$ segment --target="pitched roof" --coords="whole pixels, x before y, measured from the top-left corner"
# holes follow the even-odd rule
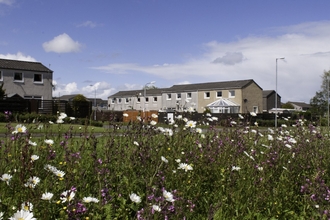
[[[109,98],[120,97],[126,97],[139,96],[143,96],[144,94],[144,89],[140,90],[136,90],[120,91],[110,96],[109,97]],[[156,88],[158,89],[148,89],[146,90],[146,94],[147,96],[156,95],[161,95],[161,92],[165,89]]]
[[[64,95],[59,97],[58,99],[60,100],[64,100],[68,101],[74,98],[78,95],[80,94],[72,94],[70,95]]]
[[[52,73],[54,72],[39,62],[22,61],[18,60],[0,59],[0,69],[7,69],[24,70],[42,72],[48,72]]]
[[[311,107],[310,104],[308,104],[304,102],[293,102],[289,101],[288,103],[289,103],[299,106],[303,108],[310,108]]]
[[[254,83],[261,89],[262,89],[259,85],[254,82],[254,80],[250,79],[246,80],[226,81],[220,82],[216,82],[200,83],[192,84],[174,85],[166,90],[171,91],[194,91],[201,90],[220,89],[240,89],[244,88],[252,83]]]
[[[219,98],[219,99],[207,105],[207,107],[223,107],[234,106],[238,106],[240,105],[231,100],[226,98]]]
[[[276,92],[274,91],[276,90],[263,90],[263,98],[266,98]],[[278,97],[282,97],[278,94],[277,93]]]
[[[265,98],[269,96],[270,95],[276,91],[273,90],[263,90],[263,98]]]

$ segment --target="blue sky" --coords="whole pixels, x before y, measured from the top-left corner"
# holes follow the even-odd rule
[[[110,95],[120,90],[141,89],[147,82],[156,81],[156,87],[169,87],[176,84],[249,79],[253,79],[265,90],[275,90],[276,68],[276,58],[285,57],[285,60],[278,60],[278,92],[284,101],[309,101],[320,88],[322,71],[330,69],[330,17],[328,13],[330,1],[326,0],[309,1],[305,0],[294,1],[282,0],[273,1],[257,0],[100,0],[58,0],[54,1],[34,0],[0,0],[0,58],[39,61],[54,71],[55,96],[70,94],[83,94],[87,97],[94,97],[95,91],[97,97],[105,99]]]

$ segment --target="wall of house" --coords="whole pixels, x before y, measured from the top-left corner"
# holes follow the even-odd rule
[[[144,97],[140,97],[140,102],[138,102],[138,98],[136,96],[132,97],[117,97],[113,104],[112,100],[113,98],[114,97],[110,97],[108,100],[108,108],[109,110],[120,111],[130,110],[132,109],[142,111],[143,111],[144,108],[146,111],[153,110],[160,110],[162,107],[162,98],[160,95],[154,96],[146,96],[150,99],[148,100],[150,101],[146,102]],[[154,97],[157,97],[157,101],[154,101]],[[119,99],[121,99],[121,102],[119,102]]]
[[[269,97],[263,99],[264,107],[264,111],[268,112],[270,109],[275,108],[275,93],[272,93],[272,94],[268,96]],[[278,96],[277,101],[277,107],[280,108],[281,108],[281,98],[282,97]]]
[[[252,112],[254,111],[254,107],[257,106],[258,108],[258,112],[256,113],[262,113],[263,111],[263,94],[262,90],[257,84],[253,83],[251,83],[246,87],[242,89],[242,104],[241,113],[245,113]]]
[[[162,104],[163,110],[168,109],[172,109],[176,110],[181,111],[190,107],[191,107],[195,108],[197,104],[198,100],[197,99],[197,92],[166,92],[162,94]],[[181,93],[181,99],[177,99],[177,93]],[[187,93],[191,93],[191,98],[188,98]],[[168,97],[168,94],[171,94],[171,98],[169,101]],[[188,103],[187,101],[188,99]]]
[[[241,107],[242,99],[242,93],[240,89],[234,89],[224,90],[218,89],[220,90],[208,90],[198,91],[198,106],[197,111],[198,113],[202,113],[204,112],[207,105],[215,101],[221,97],[217,97],[217,93],[218,91],[222,91],[222,98],[228,98],[232,101],[240,105]],[[230,95],[229,91],[231,91],[234,90],[235,92],[235,97],[230,97]],[[205,97],[205,93],[208,92],[210,93],[210,97]]]
[[[43,101],[44,100],[52,100],[52,73],[44,72],[23,71],[19,70],[12,70],[2,69],[3,79],[4,86],[2,87],[6,90],[6,94],[15,94],[15,93],[21,96],[21,97],[28,96],[42,96]],[[23,74],[24,80],[21,82],[14,82],[14,73],[17,72],[22,72]],[[42,74],[43,78],[42,82],[34,82],[34,75],[35,73]]]

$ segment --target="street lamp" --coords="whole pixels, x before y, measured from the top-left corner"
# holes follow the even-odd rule
[[[144,111],[143,117],[145,117],[145,111],[146,97],[146,88],[147,86],[155,83],[155,81],[151,81],[153,82],[149,82],[145,84],[144,89],[144,100],[143,113]]]
[[[327,86],[327,114],[328,126],[328,130],[329,128],[329,77],[327,74],[326,78]]]
[[[96,122],[96,87],[94,90],[94,107],[95,105],[94,110],[94,119]],[[93,88],[93,85],[89,85],[92,86]]]
[[[278,103],[277,98],[278,94],[277,93],[277,62],[279,59],[283,60],[286,58],[282,57],[280,58],[276,58],[276,82],[275,97],[275,128],[277,128],[277,112],[278,114],[277,103]]]

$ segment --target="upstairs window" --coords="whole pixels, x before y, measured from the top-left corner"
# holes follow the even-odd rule
[[[177,100],[181,100],[181,93],[177,93],[177,97],[176,98]]]
[[[187,99],[191,99],[192,97],[192,93],[190,92],[188,93],[187,94]]]
[[[229,93],[229,98],[234,98],[235,96],[235,90],[230,90]]]
[[[149,97],[145,97],[145,102],[148,103],[149,101]]]
[[[204,98],[207,99],[211,98],[210,97],[210,92],[205,92],[204,94]]]
[[[140,103],[141,99],[140,97],[137,97],[137,103]]]
[[[122,98],[118,98],[118,103],[121,103],[122,100],[120,99]]]
[[[157,100],[157,97],[153,97],[153,102],[157,102],[158,98]]]
[[[23,79],[23,73],[21,72],[15,72],[14,75],[14,81],[19,82],[23,82],[24,77]]]
[[[116,99],[117,98],[113,98],[112,100],[111,98],[111,103],[114,104]]]
[[[42,83],[43,82],[43,78],[42,74],[34,74],[34,82],[37,83]]]
[[[125,101],[125,103],[129,103],[129,98],[126,98]]]
[[[167,95],[167,100],[171,100],[171,94],[169,92]]]
[[[217,91],[217,98],[223,97],[222,96],[222,91]]]

